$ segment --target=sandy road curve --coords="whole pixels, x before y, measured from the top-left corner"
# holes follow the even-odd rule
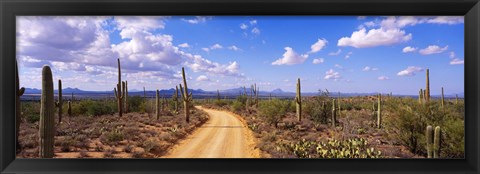
[[[203,108],[199,106],[195,107],[204,111],[209,114],[210,118],[204,125],[199,128],[192,134],[171,149],[168,154],[163,157],[166,158],[256,158],[260,156],[258,149],[254,149],[255,145],[255,141],[252,133],[241,120],[234,115],[228,112],[208,109]]]

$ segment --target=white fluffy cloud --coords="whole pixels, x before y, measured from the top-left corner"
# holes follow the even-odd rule
[[[204,75],[201,75],[197,77],[196,80],[197,81],[210,81],[210,79],[208,77]]]
[[[254,28],[250,31],[254,34],[258,34],[257,35],[261,33],[260,29],[256,27]]]
[[[324,59],[322,58],[316,58],[318,59],[313,59],[312,63],[315,64],[320,64],[324,62]]]
[[[458,59],[459,58],[455,58],[451,60],[450,63],[452,65],[457,65],[464,64],[464,60]]]
[[[410,46],[406,46],[408,47],[404,47],[402,50],[403,54],[404,53],[414,52],[418,49]]]
[[[405,42],[411,40],[413,34],[406,34],[405,31],[398,29],[386,29],[382,28],[376,29],[372,29],[367,32],[365,28],[363,28],[358,31],[353,32],[350,37],[343,37],[338,40],[338,46],[349,46],[357,48],[361,48],[374,47],[384,45],[392,45],[398,43]]]
[[[241,24],[240,25],[240,29],[244,30],[248,29],[248,25],[247,25],[243,23]]]
[[[397,73],[398,76],[414,76],[416,72],[419,72],[424,70],[423,68],[414,66],[408,66],[410,67],[406,67],[408,68]]]
[[[331,52],[327,55],[334,56],[335,56],[339,55],[342,51],[343,50],[339,49],[335,52]]]
[[[236,61],[232,62],[230,62],[227,64],[222,64],[215,62],[209,60],[204,58],[199,55],[197,55],[185,54],[185,56],[190,60],[187,62],[187,66],[191,68],[194,72],[203,72],[208,73],[214,75],[228,76],[243,77],[243,76],[239,71],[240,67],[238,63]]]
[[[234,45],[230,46],[229,45],[228,49],[236,51],[240,51],[241,49]]]
[[[370,67],[371,66],[366,66],[361,70],[364,71],[374,71],[378,70],[378,68]]]
[[[210,50],[221,49],[223,48],[223,46],[219,44],[215,44],[211,46],[210,49]]]
[[[308,57],[308,55],[304,54],[305,55],[301,55],[297,53],[290,47],[285,47],[286,52],[282,55],[284,56],[280,58],[273,62],[272,61],[272,65],[291,65],[303,63]]]
[[[449,56],[451,60],[450,63],[450,65],[457,65],[464,64],[464,60],[461,59],[456,57],[456,56],[455,52],[451,51]]]
[[[188,48],[191,46],[187,43],[184,43],[177,45],[182,48]]]
[[[419,24],[429,23],[436,24],[447,24],[451,25],[456,24],[463,23],[464,17],[462,16],[447,16],[425,17],[401,16],[402,17],[389,16],[391,17],[386,17],[380,21],[374,21],[366,22],[359,27],[358,31],[354,31],[350,37],[343,37],[338,40],[338,46],[349,46],[357,48],[363,48],[380,46],[391,45],[408,41],[412,39],[412,34],[410,33],[407,34],[403,28],[409,26],[413,26]],[[369,30],[365,29],[365,26],[372,27],[379,26],[378,28],[374,28]]]
[[[328,42],[326,39],[322,38],[323,39],[318,39],[318,41],[312,45],[311,46],[311,51],[308,53],[314,53],[318,52],[324,48]]]
[[[181,20],[189,23],[192,24],[197,24],[206,22],[207,20],[212,18],[213,17],[197,16],[195,18],[191,19],[183,19]]]
[[[377,78],[379,79],[377,80],[383,80],[381,81],[385,80],[389,80],[389,77],[385,76],[381,76]]]
[[[342,77],[340,75],[337,71],[336,73],[333,69],[329,69],[331,70],[326,71],[324,78],[324,79],[328,79],[326,80],[331,79],[336,80]]]
[[[443,48],[437,45],[431,45],[423,49],[419,50],[419,53],[423,55],[425,55],[436,54],[441,53],[447,50],[448,49],[448,45],[444,47]]]
[[[349,59],[353,53],[352,52],[348,52],[345,56],[344,59]]]

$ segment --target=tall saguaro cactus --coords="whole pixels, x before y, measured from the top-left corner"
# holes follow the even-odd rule
[[[455,104],[458,104],[458,94],[456,94],[456,99]]]
[[[302,118],[301,119],[302,114],[301,103],[302,105],[301,97],[301,93],[300,78],[297,79],[296,90],[296,95],[295,99],[296,107],[296,115],[298,119],[299,123],[300,122]]]
[[[125,97],[124,95],[125,101],[125,113],[128,113],[129,111],[128,95],[128,81],[125,81]]]
[[[338,102],[337,100],[338,106],[338,114],[340,118],[341,116],[341,95],[339,91],[338,94]]]
[[[378,100],[377,111],[377,128],[381,128],[382,117],[381,116],[381,95],[379,92],[378,96]]]
[[[440,153],[441,143],[440,145],[441,139],[441,131],[440,126],[436,126],[434,132],[434,141],[433,152],[434,150],[433,154],[433,158],[438,158],[440,157]]]
[[[63,102],[62,91],[62,82],[59,78],[58,83],[58,102],[55,103],[55,105],[58,109],[58,123],[61,123],[62,119]]]
[[[157,88],[156,93],[156,103],[155,108],[157,121],[159,119],[160,113],[160,100],[159,91]]]
[[[423,89],[420,89],[418,99],[419,104],[421,104],[423,99]]]
[[[251,98],[253,102],[252,101],[252,105],[255,105],[255,107],[258,107],[258,99],[259,91],[256,85],[256,83],[254,83],[254,86],[253,84],[251,88],[252,94],[253,96]]]
[[[183,89],[181,84],[179,85],[180,87],[182,97],[184,105],[185,117],[187,124],[189,121],[189,105],[192,100],[192,92],[188,93],[188,89],[185,74],[184,67],[182,67],[182,74],[184,86],[184,88]]]
[[[123,99],[125,95],[125,90],[122,91],[122,88],[125,89],[125,83],[121,81],[121,70],[120,61],[121,60],[117,59],[118,63],[118,81],[116,89],[115,87],[114,90],[115,96],[117,100],[118,108],[118,112],[120,117],[122,116],[123,110],[122,112],[123,106]],[[118,88],[118,92],[117,90]]]
[[[71,101],[68,101],[68,105],[67,112],[70,118],[72,116],[72,112],[71,107],[72,109],[71,105]]]
[[[426,95],[426,102],[429,102],[430,100],[430,89],[429,74],[429,69],[427,69],[426,72],[426,93],[425,91]]]
[[[44,66],[42,70],[42,84],[41,101],[40,120],[39,124],[40,134],[39,145],[40,143],[39,154],[40,158],[53,158],[54,154],[54,135],[55,131],[54,124],[55,124],[54,117],[54,108],[55,108],[53,84],[52,72],[49,66]]]
[[[17,151],[20,150],[20,145],[18,140],[19,130],[21,119],[21,106],[20,97],[24,94],[25,90],[24,86],[20,88],[19,80],[18,69],[17,61],[15,61],[16,71],[15,73],[16,77],[16,82],[15,86],[16,92],[15,96],[16,104],[16,143],[16,147]]]
[[[433,131],[433,127],[429,125],[428,124],[426,131],[427,149],[427,158],[432,158],[433,156],[433,143],[434,139],[433,135],[434,135]]]
[[[332,105],[332,127],[334,127],[335,129],[336,125],[336,108],[335,104],[336,100],[334,99],[333,98]]]
[[[174,102],[174,106],[175,112],[178,112],[178,86],[175,86],[175,90],[173,95],[172,97]]]
[[[444,95],[444,89],[442,86],[441,91],[441,102],[442,110],[445,111]]]
[[[217,101],[220,101],[220,94],[218,88],[217,91]]]

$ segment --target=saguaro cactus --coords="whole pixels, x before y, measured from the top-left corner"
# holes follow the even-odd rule
[[[438,158],[440,157],[440,153],[441,143],[440,145],[441,139],[441,131],[440,126],[436,126],[434,132],[434,144],[433,148],[434,146],[433,158]]]
[[[423,89],[420,89],[418,99],[419,104],[421,104],[423,99]]]
[[[118,81],[116,89],[115,87],[114,90],[115,96],[117,100],[118,108],[118,112],[120,117],[122,116],[123,100],[123,99],[125,95],[125,90],[122,91],[122,88],[125,89],[125,83],[121,81],[121,70],[120,61],[121,60],[117,59],[118,63]],[[118,92],[117,90],[118,88]]]
[[[295,99],[296,107],[296,115],[298,119],[299,123],[300,122],[302,118],[301,117],[302,112],[301,107],[302,102],[301,101],[301,93],[300,78],[297,79],[296,90],[296,95]]]
[[[54,124],[55,124],[54,119],[54,110],[55,106],[52,74],[51,70],[49,66],[44,66],[42,72],[42,82],[41,103],[40,120],[39,124],[40,134],[39,142],[40,146],[39,151],[39,156],[42,158],[53,158],[54,154],[54,135],[55,131]]]
[[[173,95],[172,98],[174,102],[174,106],[175,112],[178,112],[178,86],[175,86],[175,90]]]
[[[157,121],[159,119],[160,113],[160,100],[159,91],[157,88],[156,93],[156,103],[155,108]]]
[[[68,107],[67,112],[70,118],[72,116],[72,112],[71,107],[72,109],[71,105],[71,101],[68,101]]]
[[[381,124],[382,120],[381,115],[381,95],[379,92],[378,97],[377,112],[377,128],[381,128]]]
[[[429,125],[428,124],[426,131],[427,149],[427,158],[432,158],[433,156],[433,144],[434,138],[433,127]]]
[[[338,102],[337,100],[338,106],[338,114],[340,118],[341,116],[341,101],[340,92],[338,92]]]
[[[59,78],[58,83],[58,102],[55,103],[55,105],[58,109],[58,123],[61,123],[62,119],[63,102],[62,91],[62,82]]]
[[[445,105],[444,100],[444,89],[442,86],[441,91],[441,102],[442,110],[445,111],[445,106],[444,103]]]
[[[16,139],[16,147],[17,151],[20,150],[20,145],[18,140],[19,130],[21,119],[21,105],[20,98],[24,93],[25,92],[25,88],[23,87],[20,88],[19,80],[18,69],[17,61],[15,61],[16,71],[15,73],[16,77],[16,82],[15,86],[16,92],[15,96],[16,100]]]
[[[336,108],[335,104],[336,100],[334,99],[333,98],[332,105],[332,127],[334,127],[335,129],[336,125]]]
[[[429,102],[430,100],[430,89],[429,74],[429,69],[426,69],[426,102]]]
[[[185,74],[184,67],[182,67],[182,74],[184,86],[184,88],[183,89],[181,84],[179,85],[180,87],[181,92],[184,105],[185,117],[187,124],[189,121],[189,105],[192,100],[192,92],[188,93],[188,89]]]
[[[143,87],[144,91],[143,96],[145,100],[146,98],[146,92],[145,87]]]
[[[455,104],[458,104],[458,94],[456,94],[456,99]]]
[[[129,111],[128,95],[128,81],[125,81],[125,98],[124,96],[125,100],[125,113],[128,113]]]
[[[217,91],[217,101],[220,101],[220,94],[218,88]]]

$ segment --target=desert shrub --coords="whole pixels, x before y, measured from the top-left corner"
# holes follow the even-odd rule
[[[72,104],[72,115],[76,115],[97,116],[109,114],[112,114],[118,111],[117,108],[116,102],[111,101],[99,100],[80,100],[82,101],[77,101],[73,103]]]
[[[409,148],[410,151],[419,155],[426,156],[426,148],[425,131],[427,126],[430,125],[434,127],[440,126],[442,131],[441,140],[441,152],[440,157],[459,158],[464,158],[464,113],[458,112],[454,105],[446,105],[445,111],[441,107],[440,100],[432,100],[428,103],[420,104],[417,99],[409,98],[395,98],[385,104],[385,109],[388,113],[385,118],[385,123],[387,131],[390,132],[390,138]]]
[[[144,100],[143,96],[129,96],[128,99],[129,107],[128,105],[129,109],[129,112],[140,112],[140,107],[145,100]]]
[[[269,124],[274,125],[276,126],[279,121],[284,117],[292,102],[287,100],[273,99],[270,101],[260,101],[259,104],[259,116],[264,117]]]
[[[40,109],[40,102],[30,101],[28,102],[23,102],[21,103],[22,117],[25,118],[26,121],[30,123],[34,123],[38,121],[39,121]]]
[[[220,99],[221,100],[216,100],[214,101],[214,105],[219,106],[217,107],[222,107],[226,105],[227,105],[227,101]]]
[[[313,97],[308,99],[305,103],[303,109],[305,113],[305,114],[309,115],[311,120],[317,123],[327,124],[328,119],[330,119],[332,114],[332,100],[329,96],[329,92],[325,91],[319,90],[319,95]]]
[[[103,142],[111,143],[115,143],[123,140],[124,139],[124,135],[122,131],[118,129],[114,129],[114,130],[109,131],[102,134],[100,138]]]

